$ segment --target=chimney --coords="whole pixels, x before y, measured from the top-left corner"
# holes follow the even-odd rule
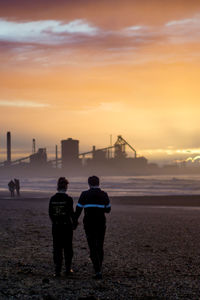
[[[11,133],[9,132],[7,132],[7,163],[10,164],[11,162]]]
[[[56,144],[55,151],[55,157],[56,165],[56,169],[58,166],[58,147]]]

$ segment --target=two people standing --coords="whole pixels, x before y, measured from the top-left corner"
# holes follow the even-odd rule
[[[15,193],[15,189],[18,197],[19,195],[20,197],[20,183],[19,179],[16,179],[15,177],[14,182],[12,179],[8,184],[8,188],[11,194],[11,197],[14,197]]]
[[[52,222],[53,248],[53,257],[55,268],[55,276],[60,276],[62,266],[63,252],[64,252],[66,274],[68,275],[72,273],[71,266],[73,254],[72,242],[73,234],[73,230],[77,228],[79,218],[84,208],[84,215],[83,224],[90,252],[90,257],[94,268],[95,274],[94,279],[102,279],[102,265],[104,254],[103,247],[106,228],[106,222],[105,213],[109,213],[111,209],[109,198],[106,192],[102,191],[99,186],[99,178],[96,176],[92,176],[88,178],[89,190],[82,192],[76,207],[76,211],[73,210],[73,199],[66,194],[68,182],[64,177],[59,178],[57,186],[58,192],[50,199],[49,208],[49,215]]]

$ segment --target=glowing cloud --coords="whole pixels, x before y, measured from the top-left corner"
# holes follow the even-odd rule
[[[166,32],[165,32],[174,44],[175,43],[187,43],[193,41],[197,42],[200,38],[199,28],[200,26],[200,15],[195,15],[191,18],[176,20],[171,21],[165,24]]]
[[[26,22],[16,22],[10,21],[0,18],[0,41],[22,42],[26,42],[33,43],[31,42],[42,44],[57,44],[61,42],[67,42],[67,36],[70,41],[70,35],[74,34],[78,34],[83,35],[92,36],[96,34],[98,30],[97,28],[92,26],[84,20],[77,19],[70,22],[66,23],[56,20],[49,20]]]
[[[193,161],[200,160],[200,156],[197,156],[193,158]]]
[[[177,20],[171,21],[167,23],[166,22],[166,26],[170,27],[171,26],[180,26],[188,24],[195,24],[198,20],[198,18],[189,18],[187,19]]]
[[[30,101],[14,101],[0,100],[0,106],[7,107],[11,107],[28,108],[42,108],[50,106],[48,104],[38,103]]]
[[[66,24],[60,23],[62,22],[55,21],[53,22],[57,22],[56,26],[53,26],[52,31],[52,32],[59,33],[83,34],[88,35],[94,35],[98,32],[98,28],[92,26],[86,22],[82,20],[78,19],[70,22]]]
[[[128,27],[124,29],[124,33],[135,34],[133,33],[138,33],[144,30],[146,27],[137,25],[129,27]]]

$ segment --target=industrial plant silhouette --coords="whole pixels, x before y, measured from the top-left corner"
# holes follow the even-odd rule
[[[118,135],[116,142],[107,147],[98,149],[94,146],[93,146],[91,151],[80,153],[79,150],[79,140],[69,138],[61,141],[61,157],[58,156],[58,146],[55,147],[55,158],[48,160],[46,148],[40,148],[36,151],[36,140],[32,139],[32,153],[29,155],[16,160],[11,159],[12,154],[11,147],[11,133],[7,131],[7,159],[3,162],[0,163],[0,175],[16,174],[17,175],[35,175],[39,176],[58,175],[63,173],[63,171],[68,175],[89,175],[94,172],[100,175],[132,175],[149,174],[172,173],[182,173],[185,171],[184,166],[170,165],[160,168],[156,163],[148,163],[148,160],[142,156],[138,156],[136,150],[120,135]],[[131,150],[132,155],[128,157],[126,149]]]
[[[36,140],[32,139],[32,153],[28,156],[15,160],[11,160],[11,132],[7,132],[7,158],[4,162],[0,163],[0,173],[2,171],[7,172],[17,170],[23,172],[37,173],[41,174],[42,173],[48,174],[49,170],[59,172],[60,170],[74,174],[89,174],[97,169],[99,174],[106,174],[127,173],[143,171],[147,168],[148,164],[146,157],[138,157],[135,149],[120,135],[117,138],[116,142],[108,147],[97,149],[94,145],[91,151],[80,153],[79,150],[79,140],[69,138],[61,141],[61,157],[58,157],[58,147],[56,144],[55,153],[55,159],[48,160],[46,148],[39,148],[36,152]],[[128,158],[126,150],[127,146],[134,155]]]

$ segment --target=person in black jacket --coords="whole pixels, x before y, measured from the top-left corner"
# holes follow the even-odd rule
[[[65,267],[66,275],[72,274],[71,266],[73,254],[73,248],[72,244],[73,234],[74,214],[73,205],[73,199],[66,194],[68,183],[67,179],[64,177],[59,177],[57,184],[57,191],[58,191],[55,195],[51,197],[49,204],[49,216],[52,222],[53,247],[53,259],[55,266],[55,277],[60,276],[62,266],[63,254],[64,249]]]
[[[104,254],[103,247],[106,228],[106,222],[105,213],[109,213],[111,209],[109,198],[106,192],[102,191],[99,187],[99,178],[96,176],[92,176],[88,178],[88,182],[90,189],[81,193],[79,200],[77,205],[75,214],[77,222],[80,215],[84,207],[84,217],[83,222],[88,244],[90,251],[90,256],[95,272],[95,279],[102,279],[102,273],[101,273]]]

